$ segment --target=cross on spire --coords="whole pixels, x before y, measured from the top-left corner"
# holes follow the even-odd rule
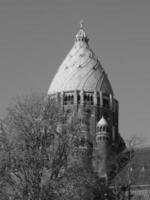
[[[80,21],[80,29],[83,29],[84,21],[82,18]]]
[[[83,26],[84,22],[82,18],[80,21],[80,29],[77,34],[76,37],[76,41],[80,41],[88,43],[89,40],[84,30]]]

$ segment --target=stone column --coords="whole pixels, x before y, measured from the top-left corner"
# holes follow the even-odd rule
[[[80,102],[82,106],[84,103],[84,91],[82,89],[80,92]]]
[[[60,97],[60,105],[62,110],[63,110],[64,104],[64,92],[61,92]]]
[[[109,99],[110,103],[110,108],[112,112],[113,109],[113,97],[110,93]]]
[[[97,91],[94,91],[94,97],[93,95],[94,99],[94,105],[97,106]]]
[[[78,103],[78,98],[77,100],[78,96],[78,93],[76,89],[74,92],[74,105],[77,105]]]
[[[100,93],[100,107],[103,107],[103,96],[101,90]]]
[[[59,105],[61,104],[61,100],[60,93],[58,91],[56,94],[56,104]]]

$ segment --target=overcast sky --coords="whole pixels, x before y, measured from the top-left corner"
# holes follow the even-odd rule
[[[116,97],[119,101],[120,105],[120,133],[125,138],[135,135],[146,137],[150,141],[150,72],[150,0],[0,0],[0,118],[6,115],[6,108],[13,100],[18,95],[29,94],[32,92],[47,92],[50,83],[57,69],[66,55],[73,45],[74,37],[79,28],[79,23],[80,19],[84,19],[86,32],[90,39],[90,45],[108,74]]]

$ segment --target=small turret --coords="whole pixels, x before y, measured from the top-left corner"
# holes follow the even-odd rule
[[[96,143],[98,143],[102,141],[107,141],[109,139],[108,128],[108,124],[104,117],[102,115],[102,117],[98,123],[97,124],[96,139]]]
[[[107,184],[108,175],[107,172],[107,166],[108,150],[109,132],[109,126],[107,122],[103,116],[97,124],[96,133],[96,138],[95,155],[95,170],[101,180],[106,184]]]

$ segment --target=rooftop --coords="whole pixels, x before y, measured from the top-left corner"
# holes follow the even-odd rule
[[[80,23],[80,28],[75,38],[74,44],[72,48],[58,69],[58,70],[51,83],[48,92],[48,94],[50,94],[63,91],[72,91],[76,90],[93,91],[101,91],[108,94],[112,94],[113,96],[113,91],[111,85],[103,68],[100,62],[95,54],[92,50],[89,45],[89,40],[85,32],[83,27],[83,23]]]

